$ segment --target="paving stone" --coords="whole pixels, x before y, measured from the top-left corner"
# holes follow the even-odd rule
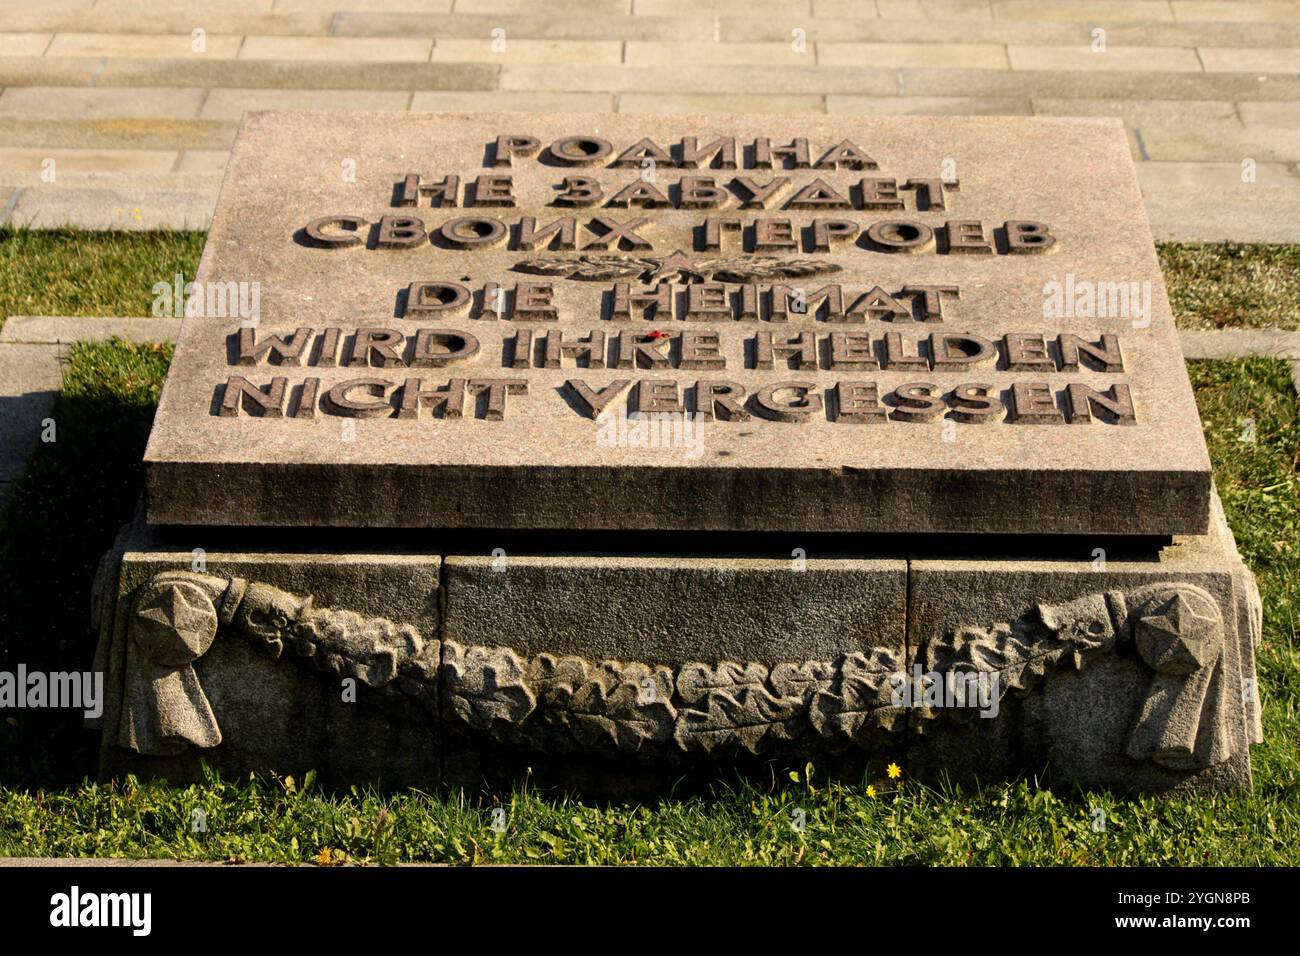
[[[1171,21],[1174,17],[1167,0],[1049,0],[992,0],[993,16],[999,19],[1054,19],[1100,23],[1108,21]]]
[[[1030,99],[1013,97],[993,98],[895,96],[891,97],[867,97],[832,95],[827,98],[827,112],[832,113],[903,115],[1031,115],[1033,111]]]
[[[1232,0],[1171,0],[1171,7],[1178,20],[1234,21],[1238,20],[1267,22],[1274,21],[1300,21],[1300,9],[1292,2],[1239,2]]]
[[[1241,72],[1253,74],[1268,73],[1300,73],[1300,50],[1273,48],[1225,48],[1203,47],[1197,50],[1207,72]]]
[[[404,111],[410,103],[410,93],[397,91],[272,89],[266,90],[221,88],[210,90],[200,112],[200,118],[208,120],[238,120],[246,111],[285,109],[346,109],[380,111]]]
[[[836,43],[819,42],[817,46],[818,64],[832,66],[907,67],[935,67],[977,69],[1008,69],[1009,65],[1005,49],[1001,45],[970,44]]]
[[[213,149],[187,149],[182,154],[177,169],[183,172],[201,172],[224,171],[229,158],[229,150]]]
[[[1123,118],[1129,126],[1142,126],[1157,122],[1217,121],[1235,123],[1237,116],[1236,105],[1230,102],[1214,100],[1207,101],[1159,100],[1132,98],[1089,99],[1081,98],[1054,98],[1042,97],[1033,99],[1034,111],[1040,115],[1069,116],[1114,116]]]
[[[1147,158],[1156,161],[1202,161],[1241,162],[1246,159],[1262,162],[1300,162],[1300,129],[1259,126],[1243,127],[1237,120],[1213,121],[1207,120],[1196,123],[1182,123],[1175,121],[1153,121],[1144,123],[1140,128]]]
[[[474,62],[538,64],[617,64],[622,62],[623,43],[616,41],[581,41],[512,39],[507,35],[502,49],[496,50],[490,37],[475,39],[438,38],[433,50],[433,62]]]
[[[1218,22],[1181,21],[1173,23],[1105,23],[1107,44],[1121,46],[1216,47],[1276,47],[1300,43],[1300,23]],[[1086,34],[1085,42],[1091,41],[1091,25],[1078,23],[1079,30]]]
[[[716,21],[714,17],[694,16],[543,16],[528,14],[511,14],[506,25],[498,15],[457,13],[450,15],[436,15],[345,11],[338,14],[333,26],[334,36],[424,36],[477,39],[491,36],[493,29],[507,29],[507,38],[595,41],[604,40],[629,40],[712,41],[715,37]],[[790,37],[787,30],[779,39]]]
[[[256,60],[252,59],[220,60],[142,60],[109,58],[97,80],[100,87],[148,87],[182,85],[215,88],[276,88],[386,90],[489,90],[494,88],[499,67],[495,65],[470,63],[446,64],[403,62],[332,62],[327,59],[307,60]]]
[[[720,19],[720,37],[724,42],[771,41],[789,42],[795,29],[803,30],[808,42],[891,42],[896,43],[1017,44],[1089,42],[1087,25],[1061,22],[1012,21],[942,19],[890,20],[844,16],[818,15],[810,18],[772,16],[763,18],[725,17]]]
[[[808,44],[801,50],[796,50],[792,43],[683,42],[646,42],[632,41],[627,44],[626,61],[629,65],[638,67],[649,66],[671,67],[676,68],[687,63],[721,65],[760,65],[811,66],[816,62],[813,45]]]
[[[0,115],[0,141],[15,147],[52,147],[110,149],[175,149],[196,148],[211,149],[228,148],[233,143],[237,121],[207,121],[195,119],[182,119],[115,117],[81,119],[73,117],[42,118],[33,116],[16,116]]]
[[[447,13],[451,11],[454,0],[365,0],[365,7],[378,11],[389,12],[414,12]],[[356,4],[359,0],[276,0],[275,7],[276,11],[325,11],[334,12]]]
[[[139,150],[8,148],[0,146],[0,170],[7,171],[16,170],[56,177],[65,172],[170,172],[175,165],[178,155],[175,151],[161,150]]]
[[[256,15],[268,12],[276,5],[275,0],[270,3],[265,0],[221,0],[221,8],[231,13],[243,15]],[[94,9],[108,13],[138,13],[141,5],[138,0],[95,0]],[[213,6],[196,0],[156,0],[150,7],[172,8],[195,15]]]
[[[1219,191],[1199,189],[1154,191],[1145,196],[1145,204],[1154,236],[1158,240],[1196,242],[1300,243],[1300,200],[1294,187],[1253,186],[1239,188],[1226,195]]]
[[[1233,360],[1256,356],[1293,360],[1300,360],[1300,332],[1262,329],[1208,330],[1181,329],[1178,334],[1185,358],[1193,359]]]
[[[632,13],[632,0],[457,0],[454,8],[456,13],[473,14],[576,15],[607,16]],[[651,14],[663,12],[655,9],[654,0],[637,0],[637,12]],[[698,13],[700,9],[696,6],[685,13]]]
[[[10,316],[0,328],[0,347],[10,344],[33,345],[65,345],[80,341],[96,340],[101,341],[116,337],[140,343],[174,343],[180,328],[181,319],[157,318],[29,316]]]
[[[60,33],[163,34],[189,34],[199,24],[211,35],[278,34],[305,35],[329,33],[334,16],[333,12],[249,12],[201,2],[190,4],[144,4],[134,0],[128,4],[100,4],[82,7],[53,7],[45,3],[5,10],[4,25],[13,30]]]
[[[1238,112],[1244,124],[1248,126],[1261,126],[1295,128],[1300,127],[1300,102],[1242,102],[1237,104]]]
[[[697,114],[704,112],[713,112],[721,114],[774,113],[824,113],[823,97],[812,94],[769,94],[757,95],[735,94],[648,94],[622,93],[618,101],[618,113]]]
[[[357,62],[428,62],[433,45],[432,39],[410,38],[389,38],[379,39],[344,37],[246,36],[238,54],[240,60],[317,60]]]
[[[0,115],[67,116],[78,118],[197,118],[204,95],[204,90],[158,87],[143,89],[121,89],[8,86],[0,96]]]
[[[100,171],[78,172],[64,170],[59,172],[57,181],[52,184],[42,180],[40,172],[16,170],[0,170],[0,184],[8,186],[54,190],[67,189],[73,190],[106,189],[121,192],[148,191],[185,192],[215,191],[220,187],[221,172],[185,172],[177,171],[155,172],[106,172]]]
[[[811,16],[812,0],[753,0],[716,0],[708,5],[709,11],[717,16],[748,16],[755,17],[780,16]],[[657,14],[675,16],[683,16],[699,12],[699,5],[689,0],[636,0],[634,13]]]
[[[1088,44],[1028,47],[1017,45],[1008,45],[1008,53],[1012,68],[1016,70],[1104,70],[1154,72],[1202,72],[1201,64],[1194,50],[1166,47],[1126,47],[1109,45],[1102,51],[1094,51]]]
[[[55,36],[46,55],[57,57],[74,57],[231,58],[235,57],[243,40],[242,36],[207,34],[202,38],[202,49],[195,49],[195,39],[188,31],[183,35],[104,33],[61,33]]]
[[[613,106],[614,94],[606,93],[531,92],[523,91],[499,92],[468,91],[464,92],[438,91],[419,91],[414,94],[410,107],[412,111],[443,112],[466,111],[470,112],[503,111],[534,112],[561,112],[610,111]]]
[[[2,32],[0,36],[0,56],[8,57],[12,56],[39,57],[43,55],[52,38],[52,34],[13,32]]]
[[[884,20],[993,20],[993,10],[988,0],[876,0],[876,10]],[[828,7],[832,9],[839,7],[850,8],[849,0],[829,0]],[[814,13],[822,13],[824,0],[819,0]]]
[[[24,189],[10,216],[10,223],[41,229],[50,229],[68,226],[92,230],[129,231],[173,230],[202,230],[208,227],[216,200],[216,192],[181,192],[156,190],[82,189],[43,186]]]
[[[992,10],[989,0],[877,0],[875,8],[882,19],[938,20],[951,20],[992,19]],[[850,15],[854,5],[850,0],[818,0],[814,9],[818,15],[842,9],[845,15]]]
[[[891,69],[824,67],[683,66],[667,72],[661,68],[624,66],[608,67],[517,65],[502,65],[499,81],[502,90],[547,90],[679,93],[684,90],[700,93],[846,93],[886,96],[897,94],[897,72]]]
[[[13,85],[34,86],[84,86],[92,84],[103,68],[99,62],[89,58],[63,58],[4,56],[0,60],[0,87]]]
[[[1162,191],[1193,189],[1205,189],[1207,201],[1215,202],[1216,193],[1226,189],[1237,190],[1246,195],[1255,185],[1300,188],[1300,174],[1293,165],[1282,163],[1257,163],[1254,167],[1255,183],[1248,183],[1243,180],[1244,169],[1242,163],[1205,163],[1148,161],[1137,163],[1139,181],[1146,196]],[[1222,201],[1226,198],[1220,195],[1216,201]]]
[[[1237,73],[1111,71],[1105,70],[955,70],[904,68],[896,76],[900,89],[888,91],[923,96],[949,96],[955,88],[968,96],[1027,96],[1038,98],[1121,99],[1133,98],[1135,93],[1143,100],[1217,101],[1259,100],[1264,101],[1286,101],[1300,99],[1300,77],[1272,74],[1261,77]],[[829,92],[855,92],[830,88]]]

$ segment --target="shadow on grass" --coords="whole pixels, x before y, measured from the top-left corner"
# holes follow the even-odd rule
[[[130,519],[142,487],[142,459],[158,396],[170,359],[171,347],[114,342],[74,344],[52,413],[55,441],[40,444],[6,511],[0,545],[0,670],[13,672],[21,662],[30,671],[90,670],[96,639],[89,626],[90,591],[96,565],[121,525]],[[12,709],[0,720],[0,780],[9,785],[54,786],[72,783],[96,771],[96,734],[83,729],[80,710]]]

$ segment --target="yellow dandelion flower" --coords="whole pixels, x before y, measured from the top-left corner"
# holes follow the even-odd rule
[[[902,776],[902,769],[895,763],[891,762],[886,769],[887,774],[890,779],[896,779]]]
[[[870,798],[874,798],[877,793],[873,785],[868,785],[866,788],[866,795]]]

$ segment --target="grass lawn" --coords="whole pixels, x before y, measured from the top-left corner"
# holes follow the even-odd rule
[[[1258,575],[1265,608],[1265,640],[1259,659],[1266,742],[1254,748],[1254,793],[1139,800],[1040,788],[1030,781],[943,793],[900,778],[878,792],[843,784],[825,784],[806,772],[780,776],[769,785],[721,784],[713,795],[636,804],[590,805],[521,788],[507,797],[504,832],[493,830],[490,805],[463,794],[321,794],[310,780],[219,780],[185,789],[127,779],[111,786],[84,782],[93,773],[95,737],[81,729],[79,716],[15,710],[0,723],[0,855],[165,857],[278,861],[643,863],[648,864],[1267,865],[1300,863],[1300,745],[1296,732],[1300,695],[1297,590],[1300,573],[1300,410],[1285,363],[1262,359],[1239,362],[1196,362],[1189,365],[1221,495],[1243,554]],[[0,667],[84,668],[94,643],[87,622],[93,565],[134,507],[140,484],[139,461],[170,351],[118,342],[75,346],[56,410],[59,442],[42,445],[9,513],[0,562],[7,597],[0,605]],[[0,236],[0,289],[10,289],[4,247],[13,237]],[[190,832],[195,809],[206,813],[206,834]],[[59,312],[53,298],[18,311]],[[1107,826],[1098,834],[1090,826],[1096,808],[1104,810]],[[801,833],[791,825],[797,809],[807,818]],[[149,278],[174,266],[144,265]],[[120,306],[90,312],[128,314]],[[127,287],[105,280],[123,298]]]
[[[1265,327],[1300,329],[1300,245],[1269,245],[1160,243],[1158,251],[1176,321],[1184,328]]]
[[[201,232],[165,233],[89,233],[72,229],[34,230],[0,227],[0,326],[12,315],[122,316],[148,316],[154,299],[153,286],[159,282],[172,283],[177,272],[190,279],[194,278],[206,234]]]

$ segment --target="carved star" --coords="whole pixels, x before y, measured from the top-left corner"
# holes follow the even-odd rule
[[[160,661],[201,656],[210,644],[217,628],[216,614],[210,600],[197,588],[180,583],[174,583],[161,589],[141,605],[137,612],[144,632],[140,635],[150,646],[154,658]]]
[[[658,260],[658,265],[647,274],[646,281],[655,281],[669,279],[680,279],[687,282],[692,281],[702,281],[706,276],[693,265],[693,261],[680,250],[675,250],[672,254]]]
[[[165,590],[139,613],[142,618],[150,619],[179,631],[191,632],[201,629],[210,617],[210,613],[190,602],[180,588],[172,587]]]
[[[1152,614],[1140,617],[1140,625],[1145,629],[1147,641],[1151,644],[1158,668],[1170,672],[1189,673],[1203,664],[1204,650],[1211,644],[1216,634],[1219,621],[1199,611],[1184,592],[1178,591],[1173,594]]]

